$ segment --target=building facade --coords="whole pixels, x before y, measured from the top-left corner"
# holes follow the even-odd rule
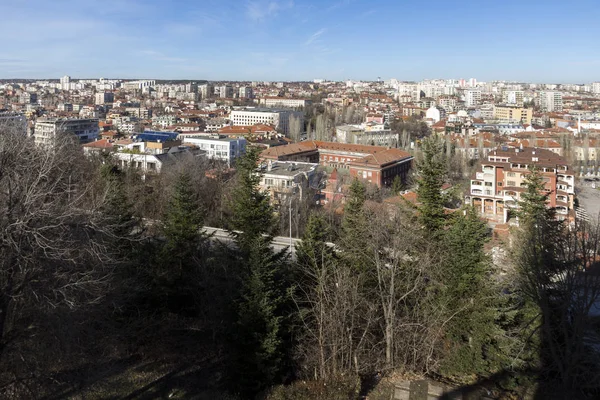
[[[99,121],[95,118],[82,119],[72,118],[67,119],[57,119],[39,120],[35,122],[34,133],[35,143],[39,145],[52,145],[53,142],[57,135],[64,134],[76,136],[81,143],[87,143],[95,140],[99,134]]]
[[[533,109],[520,107],[511,105],[499,105],[494,107],[494,119],[499,120],[506,122],[519,122],[531,125],[531,121],[533,116]]]
[[[526,179],[534,166],[539,170],[543,178],[545,186],[544,192],[548,195],[548,206],[556,209],[557,219],[567,219],[573,217],[575,174],[564,158],[551,151],[537,148],[520,148],[510,149],[504,146],[489,153],[487,159],[481,162],[480,170],[471,179],[470,190],[465,199],[486,218],[493,221],[505,223],[514,216],[519,207],[519,202],[523,193],[527,191]]]
[[[304,113],[299,111],[285,110],[257,109],[246,108],[242,110],[235,110],[230,112],[230,118],[233,126],[250,126],[258,124],[262,124],[271,125],[285,134],[289,133],[289,125],[290,117],[293,116],[300,119],[300,126],[303,126],[304,122]]]
[[[261,156],[264,161],[294,161],[316,163],[340,170],[345,170],[352,176],[381,187],[391,185],[395,177],[399,176],[401,180],[405,181],[412,164],[413,157],[408,153],[399,149],[364,145],[316,141],[306,141],[289,145],[272,147],[262,152]]]
[[[210,159],[214,159],[221,160],[227,163],[228,167],[234,165],[236,160],[237,159],[245,154],[247,142],[245,138],[230,138],[218,135],[205,135],[181,134],[180,136],[184,143],[192,144],[196,146],[200,149],[206,152],[206,156]]]

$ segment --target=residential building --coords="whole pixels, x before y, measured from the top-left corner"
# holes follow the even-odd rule
[[[292,115],[300,119],[300,126],[303,126],[304,120],[304,113],[299,111],[258,108],[245,108],[243,109],[231,111],[230,116],[233,125],[238,126],[250,126],[258,124],[262,124],[271,125],[285,134],[289,133],[289,120]]]
[[[346,171],[352,176],[381,187],[391,185],[395,177],[399,176],[404,182],[411,167],[413,157],[408,153],[396,148],[392,148],[354,144],[346,144],[318,141],[306,141],[288,145],[271,147],[261,153],[261,158],[266,161],[291,161],[316,163]]]
[[[502,92],[502,103],[518,106],[523,106],[524,102],[524,92],[521,90],[506,90]]]
[[[545,186],[544,192],[548,195],[548,206],[556,209],[557,219],[573,218],[573,209],[575,174],[565,159],[552,151],[536,148],[520,148],[510,149],[505,146],[490,152],[487,159],[481,162],[480,171],[475,173],[471,180],[470,191],[466,198],[467,202],[474,206],[483,216],[493,221],[505,223],[516,215],[522,194],[527,191],[526,178],[531,172],[531,166],[538,168],[543,178]]]
[[[238,92],[239,98],[245,98],[249,99],[253,97],[253,91],[251,87],[243,86],[241,87],[240,87]]]
[[[199,92],[202,100],[212,98],[214,94],[214,88],[212,85],[208,84],[204,84],[199,86]]]
[[[563,105],[562,93],[557,91],[542,91],[539,95],[539,104],[542,110],[548,112],[562,111]]]
[[[81,143],[85,143],[93,141],[99,136],[99,126],[98,119],[94,118],[81,119],[75,118],[68,118],[66,119],[41,119],[36,121],[34,129],[34,133],[35,143],[41,145],[51,145],[55,137],[60,134],[68,134],[75,135]]]
[[[301,99],[280,97],[264,97],[259,100],[259,104],[263,105],[267,107],[274,107],[297,108],[302,108],[312,103],[310,100],[305,99]]]
[[[261,165],[262,173],[261,180],[259,186],[263,191],[268,192],[273,205],[277,206],[283,204],[293,196],[299,196],[300,200],[312,185],[316,175],[315,173],[319,164],[315,163],[280,161],[275,161],[269,160]]]
[[[114,93],[110,92],[102,92],[100,93],[96,93],[95,96],[95,104],[100,105],[102,105],[108,103],[113,103],[114,101]]]
[[[519,107],[515,105],[499,105],[494,107],[494,120],[500,120],[504,122],[520,122],[526,124],[531,125],[531,121],[533,116],[533,108],[527,108]]]
[[[481,104],[481,96],[482,94],[481,90],[473,89],[468,89],[470,90],[465,90],[465,106],[469,108],[473,108]]]
[[[19,98],[19,102],[23,104],[32,104],[37,102],[37,93],[24,92],[20,94]]]
[[[219,135],[211,135],[209,136],[201,134],[181,134],[180,136],[184,143],[192,144],[196,146],[200,149],[206,152],[206,156],[211,159],[221,160],[227,163],[228,167],[234,165],[237,158],[238,158],[245,154],[247,142],[245,138],[230,138]]]
[[[233,87],[229,85],[224,85],[219,87],[219,97],[222,98],[232,98],[233,96]]]
[[[592,85],[592,92],[596,94],[600,94],[600,82],[593,82]]]
[[[336,127],[336,138],[337,142],[342,143],[359,144],[379,146],[387,146],[396,147],[399,141],[399,134],[393,132],[389,129],[384,129],[381,124],[378,129],[368,129],[364,126],[348,125],[344,125]]]
[[[123,88],[127,90],[132,90],[136,89],[141,90],[147,89],[152,87],[156,84],[155,80],[140,80],[136,81],[131,81],[123,83]]]
[[[25,116],[21,113],[5,110],[0,110],[0,134],[1,134],[9,130],[13,130],[24,135],[27,135],[27,120]]]
[[[65,76],[61,78],[60,79],[60,88],[63,90],[70,90],[70,76]]]

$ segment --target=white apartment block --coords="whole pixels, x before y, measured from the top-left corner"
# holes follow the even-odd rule
[[[205,99],[213,97],[214,93],[214,87],[208,84],[204,84],[199,86],[199,92],[202,99]]]
[[[240,87],[238,92],[239,98],[252,98],[253,96],[253,91],[251,87],[243,86],[241,87]]]
[[[465,106],[469,108],[472,108],[478,106],[481,102],[481,94],[482,94],[481,90],[467,90],[463,93],[465,93]]]
[[[600,94],[600,82],[593,82],[591,86],[592,86],[592,92],[596,94]]]
[[[228,166],[235,164],[235,160],[245,154],[246,150],[246,139],[242,138],[228,138],[215,135],[181,134],[178,136],[185,143],[193,144],[201,150],[206,152],[206,156],[211,159],[217,159],[226,162]]]
[[[539,97],[539,103],[542,110],[548,112],[558,111],[562,111],[563,107],[562,93],[557,91],[541,91]]]
[[[269,107],[282,107],[293,108],[306,107],[312,101],[304,99],[285,98],[277,97],[266,97],[260,99],[260,104]]]
[[[102,92],[100,93],[96,93],[95,96],[95,104],[100,105],[102,105],[106,103],[110,103],[114,102],[114,93],[108,92]]]
[[[524,102],[524,92],[520,90],[506,90],[508,91],[503,91],[502,96],[502,102],[506,104],[516,105],[518,106],[522,106]]]
[[[289,121],[291,116],[294,116],[300,119],[301,126],[303,126],[304,120],[304,113],[299,111],[285,110],[259,109],[253,109],[247,108],[242,110],[235,110],[230,112],[230,118],[234,126],[252,126],[258,124],[264,124],[271,125],[285,134],[289,134]]]
[[[51,145],[57,134],[68,134],[75,135],[81,143],[86,143],[95,140],[99,134],[99,130],[98,119],[94,118],[84,119],[58,119],[38,120],[35,124],[34,133],[35,143],[39,145]]]
[[[132,90],[133,89],[146,89],[155,86],[156,83],[155,80],[139,80],[137,81],[131,81],[123,83],[123,88],[126,89]]]

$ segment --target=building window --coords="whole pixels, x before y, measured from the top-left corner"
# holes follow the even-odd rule
[[[508,172],[507,175],[509,177],[515,177],[515,173],[513,172]]]
[[[515,181],[507,181],[507,185],[510,186],[515,186],[516,182],[515,184]]]

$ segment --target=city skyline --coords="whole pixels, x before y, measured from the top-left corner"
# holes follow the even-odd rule
[[[45,78],[69,75],[75,78],[116,77],[124,79],[145,78],[227,81],[308,81],[318,78],[338,81],[348,79],[374,81],[378,78],[407,80],[476,78],[481,81],[501,80],[540,83],[582,83],[600,80],[596,71],[600,65],[595,38],[600,31],[594,24],[600,9],[592,0],[571,1],[571,10],[578,10],[577,18],[566,20],[563,1],[531,1],[526,4],[513,0],[484,5],[470,0],[456,4],[435,0],[423,4],[398,4],[392,1],[370,1],[346,0],[325,2],[290,0],[221,1],[207,0],[200,5],[189,0],[166,3],[159,1],[105,1],[99,9],[98,2],[82,1],[75,8],[65,1],[24,0],[0,5],[0,12],[9,17],[0,27],[0,34],[8,38],[0,62],[0,78]]]

